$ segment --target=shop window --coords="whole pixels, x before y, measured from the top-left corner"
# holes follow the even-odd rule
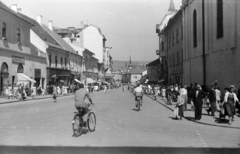
[[[21,64],[19,64],[17,69],[17,73],[23,73],[24,72],[23,65]]]
[[[61,56],[61,66],[63,66],[63,58]]]
[[[196,10],[194,10],[193,15],[193,47],[197,47],[197,15]]]
[[[6,23],[3,23],[2,28],[2,37],[5,38],[6,38]]]
[[[217,38],[222,38],[223,36],[223,0],[217,0]]]

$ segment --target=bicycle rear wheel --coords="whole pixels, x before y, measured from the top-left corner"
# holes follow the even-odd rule
[[[72,124],[73,130],[73,134],[76,136],[80,136],[83,130],[82,126],[82,122],[79,115],[78,114],[74,116]]]
[[[93,132],[95,130],[96,126],[96,117],[94,113],[92,112],[91,111],[88,115],[87,121],[87,125],[90,132]]]
[[[140,111],[140,100],[137,101],[138,105],[138,111]]]

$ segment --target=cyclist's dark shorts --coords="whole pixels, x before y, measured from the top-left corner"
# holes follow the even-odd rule
[[[84,116],[87,112],[88,114],[89,109],[87,108],[76,107],[77,110],[82,110],[81,115],[82,116]]]
[[[137,97],[140,97],[141,101],[143,97],[141,96],[135,96],[135,101],[137,101]]]

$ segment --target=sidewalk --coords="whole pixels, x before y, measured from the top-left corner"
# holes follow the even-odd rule
[[[191,111],[191,105],[189,104],[187,104],[187,111],[184,111],[184,117],[185,119],[196,123],[213,126],[229,128],[238,129],[240,129],[240,119],[239,115],[235,115],[234,118],[234,120],[230,126],[228,123],[228,116],[225,117],[225,121],[224,119],[219,119],[219,112],[217,112],[215,113],[215,117],[208,115],[208,114],[205,108],[203,106],[202,113],[202,119],[198,121],[199,120],[194,120],[194,111]],[[174,104],[170,105],[166,100],[162,100],[162,98],[158,96],[156,102],[160,103],[161,104],[170,110],[173,111],[175,107],[176,101]],[[151,95],[145,95],[153,99],[153,96]]]
[[[0,104],[6,104],[10,103],[23,102],[23,100],[15,99],[16,98],[11,99],[7,99],[3,97],[1,97],[0,100]],[[30,101],[44,99],[51,98],[54,96],[52,95],[45,95],[43,96],[35,96],[35,98],[29,97],[27,97],[25,101]],[[70,93],[69,95],[59,95],[56,97],[61,97],[73,95],[73,94]]]

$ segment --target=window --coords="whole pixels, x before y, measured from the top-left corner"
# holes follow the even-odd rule
[[[164,51],[164,42],[161,42],[162,46],[162,51]]]
[[[175,55],[173,53],[172,60],[173,66],[175,66]]]
[[[178,43],[179,39],[179,28],[176,32],[176,43]]]
[[[65,57],[65,67],[67,67],[67,59]]]
[[[217,0],[217,38],[222,38],[223,36],[223,0]]]
[[[171,46],[171,36],[169,36],[169,49]]]
[[[19,64],[17,69],[17,73],[23,73],[24,72],[23,65],[21,64]]]
[[[21,42],[21,36],[20,29],[17,29],[17,42]]]
[[[169,67],[171,67],[171,56],[169,56]]]
[[[2,30],[2,37],[6,38],[6,23],[3,23]]]
[[[57,67],[57,56],[55,56],[55,67]]]
[[[181,26],[181,41],[183,38],[183,26]]]
[[[172,37],[172,45],[174,45],[175,41],[175,36],[173,32]]]
[[[177,65],[179,65],[180,61],[179,51],[177,54]]]
[[[194,10],[193,15],[193,47],[197,47],[197,15],[196,10]]]
[[[63,66],[63,58],[61,56],[61,66]]]
[[[49,67],[51,67],[51,55],[49,55]]]

